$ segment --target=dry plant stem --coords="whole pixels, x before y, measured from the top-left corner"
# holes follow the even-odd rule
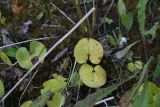
[[[74,72],[76,67],[77,62],[76,61],[75,59],[74,64],[70,75],[69,80],[67,84],[69,86],[70,83]]]
[[[93,11],[95,11],[95,7],[94,7],[82,18],[81,19],[69,32],[68,32],[58,41],[51,47],[43,57],[44,58],[46,58],[57,46],[61,43],[73,32],[79,27],[84,20],[90,16]],[[28,72],[14,85],[6,94],[1,100],[0,102],[3,102],[15,89],[30,73],[34,70],[41,61],[39,59]]]
[[[75,25],[76,23],[67,15],[60,9],[54,4],[53,3],[49,3],[54,7],[63,15],[73,24]]]
[[[141,85],[142,84],[146,74],[148,70],[149,65],[150,65],[153,60],[153,56],[152,58],[151,56],[147,63],[144,67],[142,74],[137,84],[137,85],[131,94],[128,101],[127,102],[125,107],[129,107],[128,106],[134,96]]]
[[[16,45],[30,42],[36,40],[36,41],[40,40],[44,40],[49,39],[54,37],[42,37],[44,38],[40,38],[29,40],[23,41],[11,44],[5,45],[6,46],[1,46],[0,49],[6,48],[11,46],[15,46]]]
[[[88,17],[87,20],[89,31],[90,35],[92,31],[91,32],[91,28],[90,23]],[[86,14],[87,12],[86,0],[84,0],[84,4],[83,2],[84,6],[85,12]]]

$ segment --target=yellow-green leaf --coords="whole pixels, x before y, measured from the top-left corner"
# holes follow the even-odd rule
[[[88,59],[88,52],[89,54],[88,46],[88,42],[89,42],[87,38],[82,38],[84,39],[79,40],[75,47],[74,51],[74,55],[77,62],[81,64],[86,63]]]
[[[55,79],[51,79],[43,83],[44,90],[43,88],[41,91],[41,93],[43,93],[49,90],[54,93],[57,92],[58,92],[65,88],[66,86],[66,82],[61,80]]]
[[[99,64],[103,56],[103,52],[104,54],[103,49],[103,48],[101,44],[97,41],[95,39],[89,38],[89,58],[91,62],[91,63],[95,64]]]
[[[104,69],[99,65],[95,66],[94,68],[88,64],[83,64],[80,68],[79,72],[80,78],[81,79],[83,83],[89,87],[93,88],[97,88],[104,85],[106,82],[106,73]]]
[[[74,54],[75,58],[78,63],[82,64],[87,62],[89,56],[89,58],[90,62],[94,64],[99,64],[103,56],[104,52],[103,53],[103,48],[101,44],[102,43],[100,43],[94,39],[91,38],[87,39],[89,38],[84,38],[80,40],[76,45],[74,50]]]
[[[30,107],[30,106],[32,102],[31,100],[27,100],[29,101],[25,101],[20,107]]]
[[[65,97],[60,93],[55,93],[52,99],[53,100],[48,101],[47,103],[48,107],[62,107],[64,103],[65,99]]]
[[[9,65],[12,65],[12,62],[11,61],[6,54],[0,51],[0,56],[1,60]]]
[[[18,62],[21,67],[26,69],[30,69],[33,65],[31,61],[32,58],[30,54],[26,48],[24,47],[22,47],[18,49],[16,53],[16,58]]]

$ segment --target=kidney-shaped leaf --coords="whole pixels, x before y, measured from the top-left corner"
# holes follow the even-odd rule
[[[39,59],[40,60],[43,62],[43,59],[45,58],[43,58],[47,51],[46,47],[40,42],[36,41],[32,41],[30,44],[30,52],[33,57],[36,57],[36,55]]]
[[[49,90],[54,93],[57,92],[58,92],[65,88],[66,84],[66,82],[64,81],[59,80],[55,79],[51,79],[43,83],[44,89],[41,90],[41,93],[43,93]]]
[[[99,65],[98,65],[95,67],[94,68],[88,64],[83,64],[80,69],[79,72],[80,78],[84,84],[88,86],[89,87],[93,88],[97,88],[105,84],[106,82],[106,73],[104,69]]]
[[[99,64],[103,56],[103,48],[101,44],[97,41],[91,38],[87,39],[89,38],[84,38],[80,40],[76,45],[74,50],[74,54],[75,58],[78,63],[82,64],[87,62],[89,56],[89,60],[91,61],[91,63],[95,64]]]
[[[29,53],[27,49],[24,47],[22,47],[18,49],[16,53],[16,58],[18,62],[21,67],[26,69],[30,69],[33,65],[31,61],[31,57],[32,58]]]

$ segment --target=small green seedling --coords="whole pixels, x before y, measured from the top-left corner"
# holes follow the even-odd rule
[[[103,53],[103,48],[101,44],[102,43],[100,43],[94,39],[91,38],[87,39],[89,38],[84,38],[80,40],[76,45],[74,51],[74,55],[77,62],[81,64],[86,63],[89,57],[90,62],[94,64],[99,64],[103,56],[104,52]]]
[[[135,61],[134,63],[132,62],[128,63],[128,65],[127,66],[129,71],[132,72],[136,71],[137,70],[142,70],[143,68],[143,63],[140,61]]]
[[[83,83],[89,87],[93,88],[97,88],[104,85],[106,82],[106,73],[104,69],[99,65],[96,65],[94,68],[88,64],[84,64],[80,67],[79,74],[81,79]]]
[[[33,66],[32,60],[36,57],[38,57],[38,61],[39,59],[42,63],[44,59],[45,58],[43,58],[46,53],[47,50],[45,46],[40,42],[36,41],[32,41],[30,44],[30,52],[26,49],[28,48],[23,47],[19,48],[16,53],[16,58],[19,64],[22,68],[29,69]]]
[[[55,79],[51,79],[49,80],[44,82],[43,85],[43,87],[45,88],[41,89],[41,96],[37,97],[39,98],[34,101],[29,100],[23,103],[20,107],[45,107],[43,106],[47,104],[48,107],[62,107],[64,103],[65,99],[65,96],[62,95],[61,92],[66,86],[66,78],[62,77],[62,76],[57,74],[53,74],[53,78]],[[50,97],[52,96],[52,98],[50,101]]]

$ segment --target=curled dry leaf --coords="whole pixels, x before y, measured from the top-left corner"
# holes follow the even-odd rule
[[[83,64],[80,69],[79,72],[80,78],[84,84],[88,86],[89,87],[93,88],[97,88],[104,85],[106,82],[106,73],[104,69],[99,65],[95,66],[94,68],[88,64]]]
[[[100,43],[94,39],[91,38],[87,39],[89,38],[84,38],[80,40],[76,45],[74,50],[74,54],[75,58],[78,63],[82,64],[87,62],[89,56],[89,58],[90,62],[94,64],[99,64],[103,56],[103,48],[101,44],[102,43]]]

